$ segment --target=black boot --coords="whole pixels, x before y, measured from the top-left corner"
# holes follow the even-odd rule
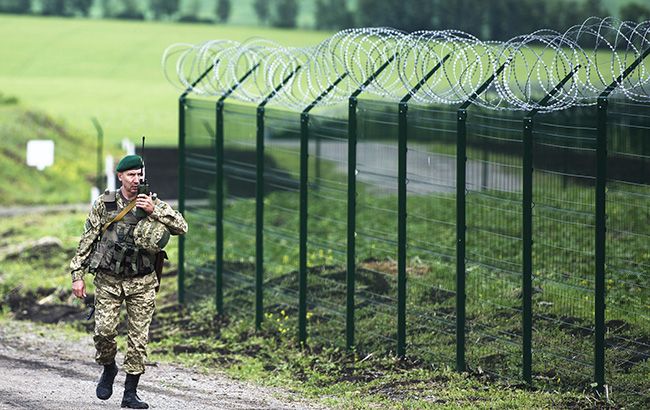
[[[114,362],[108,365],[104,365],[104,369],[101,376],[96,388],[96,394],[98,398],[102,400],[106,400],[110,398],[113,392],[113,382],[119,370]]]
[[[143,409],[147,409],[149,408],[148,404],[140,400],[140,399],[137,395],[137,388],[139,381],[140,375],[127,374],[125,381],[125,389],[121,405],[122,408]]]

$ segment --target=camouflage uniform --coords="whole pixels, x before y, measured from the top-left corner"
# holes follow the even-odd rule
[[[158,284],[155,272],[129,277],[100,269],[96,272],[94,283],[96,288],[95,297],[95,330],[94,339],[96,350],[96,362],[106,366],[114,361],[117,349],[115,340],[119,319],[119,313],[122,302],[125,302],[128,318],[127,330],[128,346],[123,367],[126,373],[135,375],[144,373],[144,366],[149,328],[155,307],[155,289]],[[94,203],[85,224],[85,230],[81,237],[76,253],[70,264],[72,281],[83,279],[84,274],[88,271],[102,226],[112,219],[112,213],[107,211],[104,196],[100,196]],[[187,230],[187,223],[179,212],[175,211],[165,202],[154,198],[154,210],[147,218],[151,221],[157,221],[165,225],[172,235],[184,234]],[[129,204],[118,190],[115,200],[118,212]],[[135,207],[124,218],[135,218]]]

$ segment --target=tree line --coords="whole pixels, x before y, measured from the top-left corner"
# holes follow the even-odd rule
[[[492,0],[488,2],[476,0],[314,0],[314,29],[337,30],[354,27],[389,27],[404,31],[456,29],[475,35],[481,39],[502,40],[543,28],[561,31],[592,16],[604,17],[609,14],[599,0]],[[96,16],[111,18],[212,23],[227,23],[234,7],[251,7],[259,24],[275,27],[296,28],[301,3],[297,0],[253,0],[252,4],[244,4],[230,0],[0,0],[0,13],[31,14],[51,16],[88,17],[92,8]],[[621,20],[640,21],[650,20],[650,6],[645,2],[641,3],[631,2],[621,6],[619,13]]]
[[[236,2],[229,0],[0,0],[0,13],[23,14],[70,17],[89,17],[92,9],[95,17],[140,20],[161,20],[187,22],[212,23],[227,23]],[[277,27],[296,27],[296,21],[299,10],[299,4],[297,0],[254,0],[253,10],[260,23]]]

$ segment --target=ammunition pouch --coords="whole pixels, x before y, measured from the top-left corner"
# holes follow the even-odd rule
[[[101,272],[124,278],[142,276],[154,272],[156,259],[154,255],[142,251],[134,245],[126,243],[115,242],[108,240],[97,243],[91,257],[89,268],[90,271],[96,273]]]

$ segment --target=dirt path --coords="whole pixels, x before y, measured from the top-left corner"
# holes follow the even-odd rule
[[[26,321],[5,320],[0,322],[0,409],[58,409],[75,410],[120,408],[124,373],[120,372],[117,377],[113,396],[107,402],[95,398],[95,384],[101,368],[92,361],[94,350],[90,337],[86,336],[79,340],[70,340],[70,336],[46,326]],[[324,409],[324,407],[310,404],[297,398],[290,392],[256,386],[248,383],[236,381],[217,373],[205,374],[195,370],[162,363],[148,366],[139,386],[139,396],[155,409]],[[123,358],[118,355],[118,365]]]
[[[83,212],[88,212],[92,204],[88,203],[83,204],[71,204],[49,205],[34,205],[14,206],[4,207],[0,206],[0,217],[10,217],[23,215],[28,214],[26,215],[60,212],[70,212],[74,211]]]

